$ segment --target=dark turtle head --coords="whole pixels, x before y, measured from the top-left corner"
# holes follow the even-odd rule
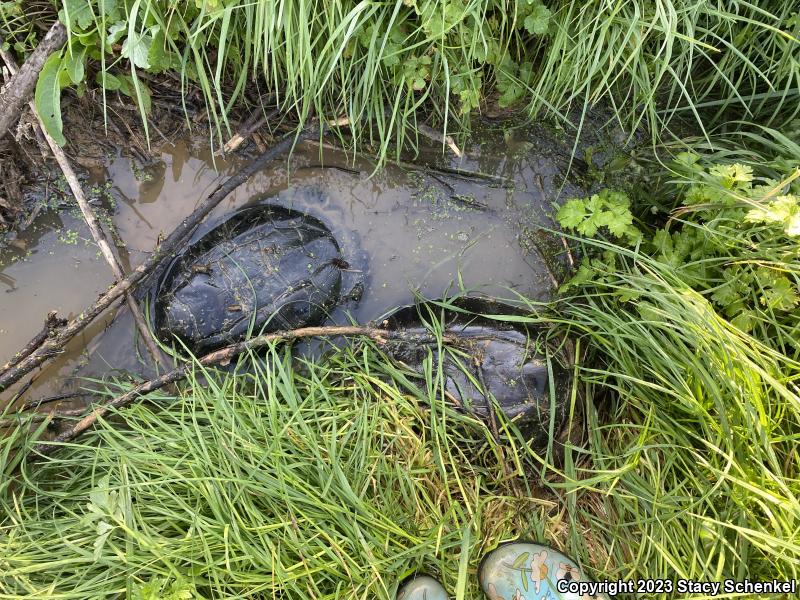
[[[547,447],[552,436],[557,438],[566,421],[571,374],[554,359],[549,366],[545,355],[536,352],[536,344],[529,338],[536,330],[523,326],[518,319],[503,321],[500,315],[524,316],[511,306],[478,298],[467,298],[452,302],[456,310],[445,310],[445,331],[452,341],[447,345],[453,350],[440,351],[437,343],[407,343],[400,341],[388,344],[390,353],[420,372],[424,361],[432,354],[442,367],[447,394],[463,409],[486,421],[495,420],[494,408],[499,409],[537,449]],[[415,333],[426,332],[420,321],[420,314],[426,314],[420,306],[409,306],[398,310],[388,316],[386,322],[389,327]],[[491,319],[481,314],[498,316]]]

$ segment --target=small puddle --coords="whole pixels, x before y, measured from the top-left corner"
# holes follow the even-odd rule
[[[210,221],[251,202],[274,196],[280,204],[316,215],[335,232],[353,232],[365,257],[365,292],[350,317],[362,323],[379,318],[395,307],[413,302],[415,292],[431,299],[464,289],[509,299],[517,293],[533,299],[546,299],[553,290],[552,276],[535,247],[530,244],[530,229],[547,222],[552,201],[581,194],[581,190],[565,181],[569,148],[563,148],[540,127],[490,132],[465,148],[465,158],[443,157],[438,146],[421,155],[438,163],[443,170],[430,171],[391,164],[375,174],[373,162],[304,142],[288,160],[274,162],[225,199],[209,217]],[[42,328],[44,317],[51,309],[68,318],[90,305],[113,281],[78,214],[64,210],[44,212],[0,258],[0,362],[5,362]],[[95,185],[111,184],[103,195],[113,209],[113,224],[126,249],[120,256],[126,270],[140,264],[162,236],[168,234],[219,183],[237,171],[246,161],[238,158],[213,160],[210,149],[184,140],[160,148],[160,160],[142,170],[122,155],[109,161],[104,172],[92,174]],[[29,399],[56,393],[73,377],[102,377],[110,373],[141,372],[132,323],[125,307],[111,311],[74,339],[59,357],[39,372],[25,394]],[[481,177],[463,177],[466,172],[482,173]]]

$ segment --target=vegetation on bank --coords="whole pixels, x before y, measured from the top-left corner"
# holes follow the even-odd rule
[[[691,0],[608,2],[604,0],[398,0],[394,2],[308,2],[221,0],[68,0],[56,3],[13,0],[0,3],[0,28],[13,34],[8,41],[21,55],[35,44],[40,24],[58,17],[68,26],[69,45],[49,59],[37,88],[37,104],[51,134],[64,143],[59,106],[64,87],[81,94],[89,87],[101,87],[104,96],[119,93],[137,100],[143,117],[150,110],[151,90],[159,73],[177,78],[181,89],[200,88],[215,140],[230,134],[228,116],[236,105],[262,102],[301,122],[313,116],[349,117],[353,142],[379,141],[380,154],[414,143],[414,127],[423,122],[451,132],[468,127],[471,116],[496,107],[518,106],[531,115],[550,114],[566,121],[598,101],[612,106],[621,124],[630,132],[642,125],[656,138],[678,119],[692,122],[707,130],[734,117],[776,126],[797,115],[799,108],[800,15],[792,3],[779,0],[752,2],[714,2]],[[579,129],[581,120],[572,118],[571,125]]]
[[[265,361],[246,359],[241,376],[198,372],[175,394],[160,393],[124,411],[45,461],[21,461],[39,433],[22,420],[0,442],[0,598],[188,598],[237,597],[393,598],[398,581],[420,569],[440,575],[454,598],[480,598],[474,575],[482,553],[516,536],[549,540],[575,558],[596,578],[797,579],[800,575],[800,477],[797,450],[800,431],[800,133],[798,109],[800,19],[790,2],[488,2],[311,3],[214,1],[179,3],[112,0],[72,1],[63,6],[71,46],[49,65],[54,107],[63,84],[79,92],[88,85],[138,98],[146,114],[150,88],[162,71],[202,90],[216,135],[226,131],[226,115],[240,102],[253,102],[252,83],[298,121],[316,115],[351,117],[355,144],[380,139],[383,153],[405,143],[418,122],[467,126],[470,116],[495,104],[564,116],[602,99],[629,130],[639,126],[658,142],[649,170],[658,174],[624,190],[610,189],[562,203],[556,213],[577,258],[576,272],[551,304],[530,304],[529,322],[575,342],[577,358],[570,423],[578,433],[563,451],[534,452],[508,423],[499,442],[483,424],[450,409],[433,362],[421,377],[393,363],[371,342],[349,346],[298,369],[282,346],[270,349]],[[2,21],[19,53],[33,44],[33,11],[5,1]],[[697,136],[662,139],[676,118],[701,124]]]

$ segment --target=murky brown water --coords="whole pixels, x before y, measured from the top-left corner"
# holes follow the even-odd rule
[[[237,190],[212,213],[211,220],[245,204],[273,196],[283,205],[315,214],[337,232],[354,232],[365,257],[366,279],[365,294],[350,316],[360,323],[376,319],[394,307],[412,302],[414,290],[427,297],[438,297],[462,288],[506,298],[519,294],[543,300],[552,290],[552,278],[536,250],[527,243],[529,228],[544,222],[553,201],[580,193],[576,187],[564,181],[568,147],[561,150],[550,138],[544,150],[541,129],[495,132],[466,147],[465,158],[443,157],[437,147],[427,153],[448,168],[490,174],[492,178],[471,179],[441,172],[433,173],[390,165],[374,175],[372,162],[360,157],[354,161],[341,153],[306,142],[287,160],[275,162]],[[20,237],[19,246],[0,252],[0,362],[4,362],[40,330],[47,311],[57,310],[61,316],[72,316],[88,305],[112,282],[108,267],[99,256],[81,220],[67,211],[45,213]],[[161,162],[142,170],[125,157],[114,158],[95,179],[111,181],[110,194],[116,206],[112,220],[128,251],[121,257],[127,269],[141,262],[162,234],[166,234],[199,203],[216,184],[236,171],[242,159],[214,160],[209,150],[183,141],[161,148]],[[132,324],[126,309],[111,312],[78,337],[60,357],[38,374],[26,396],[35,397],[57,392],[71,376],[106,376],[110,373],[138,370]]]

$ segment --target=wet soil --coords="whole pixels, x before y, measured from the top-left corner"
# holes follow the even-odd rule
[[[433,142],[404,164],[390,164],[379,171],[370,155],[353,156],[326,144],[303,142],[287,160],[276,161],[222,201],[196,235],[200,235],[230,211],[265,200],[314,215],[360,252],[356,267],[363,272],[364,292],[360,301],[334,317],[363,323],[380,318],[396,307],[412,303],[416,294],[433,298],[464,290],[512,300],[519,295],[540,300],[549,298],[566,261],[561,239],[541,230],[553,226],[548,216],[555,202],[583,194],[591,184],[591,166],[583,162],[584,152],[572,158],[574,141],[543,123],[516,127],[508,121],[486,121],[463,147],[464,156],[459,159]],[[95,205],[107,215],[106,226],[120,243],[121,262],[127,270],[141,263],[160,238],[187,216],[216,184],[234,173],[256,149],[249,141],[240,154],[223,157],[212,152],[205,137],[189,136],[154,145],[150,157],[110,143],[88,145],[82,161]],[[110,273],[68,197],[56,188],[38,190],[42,208],[27,228],[0,251],[0,362],[4,362],[41,329],[46,312],[56,309],[61,316],[72,316],[91,303],[113,281]],[[86,385],[86,378],[102,378],[147,372],[127,308],[118,308],[97,321],[36,376],[25,397],[34,398],[56,393],[66,386]],[[584,140],[583,146],[608,147],[610,137]]]

